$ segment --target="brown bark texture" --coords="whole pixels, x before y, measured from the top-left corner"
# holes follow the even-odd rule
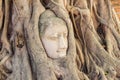
[[[120,23],[115,11],[111,6],[110,0],[0,0],[0,80],[120,80]],[[68,37],[68,44],[69,46],[67,51],[67,55],[65,58],[59,59],[55,61],[48,57],[42,43],[39,31],[39,21],[41,14],[48,10],[49,10],[57,16],[66,22],[68,31],[69,32]],[[64,70],[64,76],[56,72],[55,65],[57,65]],[[47,14],[49,15],[49,11]]]

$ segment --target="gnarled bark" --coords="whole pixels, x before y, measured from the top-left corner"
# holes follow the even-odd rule
[[[119,80],[120,78],[120,42],[120,30],[119,21],[114,10],[111,6],[110,0],[23,0],[1,0],[0,3],[0,80]],[[48,57],[44,48],[42,44],[40,35],[39,30],[39,19],[42,13],[48,9],[51,11],[58,17],[62,19],[66,22],[68,31],[69,32],[68,36],[68,40],[69,46],[66,57],[55,61]],[[63,77],[59,76],[55,69],[55,65],[58,65],[58,67],[62,67],[65,72]]]

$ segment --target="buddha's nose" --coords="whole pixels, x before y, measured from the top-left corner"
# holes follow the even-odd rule
[[[63,50],[67,48],[67,41],[66,40],[62,35],[59,39],[59,49],[63,49]]]

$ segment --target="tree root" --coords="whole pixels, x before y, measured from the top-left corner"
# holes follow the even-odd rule
[[[12,52],[11,52],[11,46],[10,46],[10,43],[8,42],[8,39],[7,39],[7,30],[9,25],[9,14],[10,14],[9,7],[10,7],[10,1],[7,0],[5,0],[5,19],[4,19],[4,26],[3,27],[2,35],[1,35],[2,48],[0,52],[1,55],[5,55],[5,56],[1,56],[2,58],[0,62],[0,75],[1,76],[0,79],[4,80],[6,76],[7,77],[8,76],[8,73],[6,72],[6,69],[5,69],[6,67],[5,66],[3,67],[4,64],[5,64],[7,60],[8,60],[11,56],[12,55]],[[1,24],[0,24],[1,25]],[[3,77],[4,76],[4,77]],[[3,79],[4,78],[4,79]]]

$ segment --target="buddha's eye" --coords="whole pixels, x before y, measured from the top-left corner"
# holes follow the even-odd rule
[[[50,40],[57,40],[59,38],[57,37],[49,37]]]
[[[58,39],[58,35],[57,34],[54,34],[49,36],[48,35],[48,39],[53,40],[57,40]]]

